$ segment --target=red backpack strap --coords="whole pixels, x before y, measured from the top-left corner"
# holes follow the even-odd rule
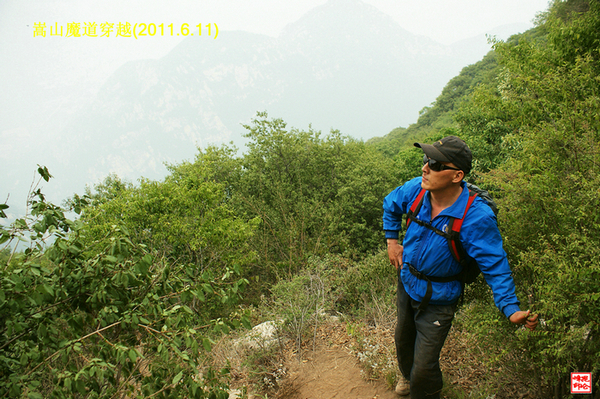
[[[448,227],[448,231],[451,237],[448,241],[450,251],[454,257],[459,263],[465,258],[464,251],[460,243],[459,236],[460,231],[465,218],[470,207],[474,201],[477,193],[469,189],[469,197],[462,219],[456,219],[452,218]]]
[[[421,190],[413,202],[407,214],[406,229],[410,224],[411,220],[418,214],[422,205],[424,197],[426,191],[425,189],[421,189]]]

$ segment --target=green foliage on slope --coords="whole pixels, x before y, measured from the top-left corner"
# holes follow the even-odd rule
[[[507,249],[513,257],[517,276],[533,285],[534,306],[545,318],[545,326],[536,336],[522,336],[525,345],[530,346],[533,359],[548,378],[555,383],[566,378],[568,371],[585,370],[593,372],[597,382],[600,369],[600,325],[596,322],[600,310],[600,260],[597,244],[600,240],[600,219],[598,211],[600,204],[599,152],[600,138],[600,70],[599,62],[600,36],[600,5],[596,1],[555,2],[544,24],[549,33],[547,46],[538,46],[525,42],[511,48],[505,45],[497,46],[505,66],[505,81],[498,89],[503,103],[513,111],[510,122],[518,124],[518,128],[505,137],[503,141],[507,147],[515,149],[487,180],[502,188],[503,206],[508,210],[501,221],[507,238]]]
[[[238,206],[253,215],[261,218],[263,225],[257,239],[256,248],[263,248],[262,257],[269,264],[278,265],[291,272],[295,271],[313,254],[339,253],[347,256],[360,257],[377,250],[381,243],[381,197],[394,186],[393,169],[379,153],[365,144],[334,131],[324,137],[315,131],[288,130],[281,119],[268,120],[266,113],[260,113],[251,126],[247,126],[249,139],[248,152],[243,157],[244,172],[241,184],[231,197],[240,201]]]
[[[600,372],[600,250],[600,169],[600,4],[595,0],[554,1],[533,31],[494,45],[494,50],[478,63],[467,67],[446,86],[434,104],[422,110],[418,123],[364,143],[333,132],[326,135],[287,127],[284,121],[260,113],[247,127],[248,151],[240,157],[232,146],[212,147],[199,151],[194,161],[169,166],[169,175],[162,181],[141,180],[138,184],[127,183],[112,175],[84,196],[72,198],[71,207],[82,215],[77,221],[68,220],[63,209],[48,203],[40,191],[34,191],[28,203],[32,214],[0,228],[0,244],[17,239],[30,242],[26,252],[0,251],[0,397],[107,397],[123,395],[206,397],[224,395],[222,378],[202,367],[213,334],[240,326],[238,304],[255,304],[273,292],[293,304],[293,291],[310,285],[311,262],[329,266],[318,275],[329,296],[319,293],[318,302],[357,315],[376,308],[375,297],[390,295],[395,284],[392,271],[380,257],[382,198],[396,186],[420,173],[422,153],[411,146],[414,141],[431,141],[453,133],[468,141],[476,160],[470,179],[492,190],[500,208],[499,221],[523,308],[531,306],[543,321],[535,333],[517,330],[496,311],[485,290],[470,293],[459,324],[477,337],[478,346],[502,363],[504,372],[496,382],[519,375],[540,393],[563,397],[569,371],[592,371],[597,389]],[[318,303],[307,301],[312,313],[318,315]],[[40,168],[41,179],[49,180],[48,170]],[[6,204],[0,204],[0,217],[5,218]],[[487,393],[495,394],[492,382]],[[197,373],[206,370],[203,381]]]
[[[238,263],[228,263],[219,268],[202,270],[188,263],[168,260],[134,238],[122,223],[107,225],[101,220],[101,212],[93,212],[122,197],[118,194],[96,206],[87,205],[84,199],[76,199],[71,203],[84,211],[84,217],[76,222],[66,218],[64,210],[48,202],[38,188],[27,201],[30,214],[1,229],[1,240],[8,245],[13,239],[30,243],[27,249],[17,257],[6,259],[4,250],[0,277],[0,396],[38,398],[101,398],[131,396],[214,398],[227,396],[224,381],[214,372],[201,367],[210,349],[212,332],[239,326],[240,320],[227,314],[221,319],[206,320],[205,304],[218,302],[225,308],[236,300],[248,281],[241,278]],[[41,168],[44,180],[50,179],[47,170]],[[44,244],[52,237],[52,245]]]
[[[417,123],[402,131],[407,140],[399,146],[393,136],[371,141],[386,155],[392,153],[403,182],[419,164],[418,151],[411,148],[413,141],[431,141],[451,133],[464,138],[473,150],[475,163],[470,179],[492,190],[501,209],[499,220],[523,307],[532,306],[544,321],[537,332],[530,334],[515,334],[510,324],[502,324],[490,335],[488,323],[496,318],[493,305],[475,307],[478,316],[470,314],[465,317],[472,322],[464,327],[480,333],[479,340],[494,353],[504,354],[497,359],[514,372],[526,373],[557,398],[565,394],[568,384],[568,373],[572,371],[591,371],[597,388],[600,369],[600,327],[596,317],[600,312],[600,263],[598,255],[599,230],[600,182],[597,167],[600,163],[600,62],[600,4],[596,1],[554,1],[547,12],[541,14],[533,31],[494,44],[494,51],[477,64],[464,68],[460,75],[451,80],[433,105],[424,109]]]

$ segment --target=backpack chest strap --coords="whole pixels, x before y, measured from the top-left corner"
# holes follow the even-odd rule
[[[452,233],[448,233],[434,226],[430,223],[414,218],[413,221],[421,226],[425,227],[430,230],[431,230],[437,234],[442,236],[449,240],[453,239]]]
[[[421,221],[416,217],[421,209],[426,192],[425,188],[421,190],[411,205],[407,215],[406,230],[409,226],[412,221],[413,221],[421,226],[425,227],[446,238],[448,243],[449,249],[455,260],[462,264],[466,256],[459,239],[461,228],[468,211],[478,194],[475,191],[469,190],[469,196],[465,210],[461,219],[457,219],[453,217],[449,217],[448,228],[447,232],[441,230],[426,222]]]

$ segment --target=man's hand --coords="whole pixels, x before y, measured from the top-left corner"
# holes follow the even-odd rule
[[[509,319],[512,323],[517,324],[524,324],[526,328],[533,331],[537,327],[538,323],[538,314],[530,315],[530,310],[525,311],[518,311],[512,314]],[[389,246],[388,251],[389,253]]]
[[[387,246],[388,256],[391,264],[394,265],[397,270],[402,268],[402,264],[403,246],[399,244],[397,239],[387,239]]]

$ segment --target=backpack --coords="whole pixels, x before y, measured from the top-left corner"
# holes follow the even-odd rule
[[[431,282],[448,282],[457,280],[461,282],[463,291],[465,285],[473,283],[479,275],[481,271],[475,260],[467,255],[460,241],[460,230],[469,209],[477,196],[480,196],[490,207],[496,216],[498,214],[498,210],[497,206],[487,191],[469,183],[466,184],[469,191],[469,198],[462,217],[460,220],[449,216],[449,222],[447,226],[447,231],[443,231],[431,225],[416,218],[421,208],[426,190],[422,189],[413,202],[407,214],[406,229],[412,221],[431,230],[447,239],[450,252],[456,261],[460,263],[462,267],[461,272],[453,276],[442,277],[428,276],[420,272],[413,266],[409,264],[409,271],[418,278],[428,281],[427,291],[419,309],[424,309],[427,305],[431,297],[432,291]]]

